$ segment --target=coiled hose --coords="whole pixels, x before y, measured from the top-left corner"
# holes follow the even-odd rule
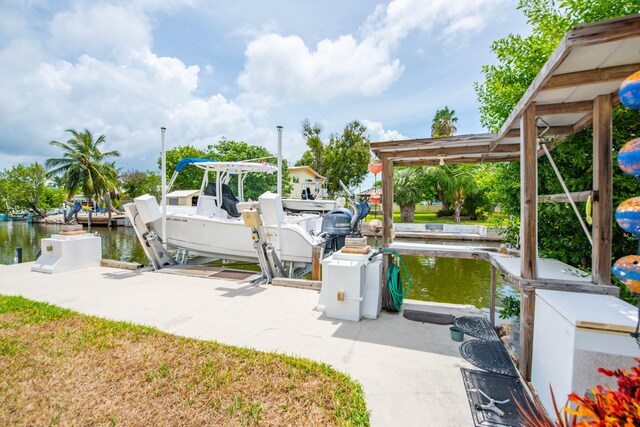
[[[405,291],[403,288],[403,284],[399,266],[396,262],[391,262],[387,269],[386,282],[382,290],[382,308],[388,311],[395,312],[400,311],[404,298],[408,293],[410,289],[410,278],[405,264],[401,257],[396,251],[389,249],[381,249],[370,257],[370,260],[377,255],[385,253],[391,254],[398,259],[403,268],[407,282],[407,287]]]

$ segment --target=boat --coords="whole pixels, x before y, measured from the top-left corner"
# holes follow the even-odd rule
[[[193,165],[203,170],[203,178],[196,206],[166,206],[166,243],[174,248],[182,250],[194,255],[243,261],[256,261],[258,256],[252,237],[252,229],[246,226],[240,215],[241,210],[252,208],[260,210],[265,226],[265,231],[270,241],[277,250],[281,262],[297,265],[312,263],[312,247],[322,245],[326,239],[321,235],[322,219],[319,215],[309,214],[292,215],[285,213],[279,195],[269,192],[264,193],[257,201],[245,201],[243,183],[248,173],[275,173],[278,169],[271,164],[246,162],[217,162],[205,159],[183,159],[178,165],[167,189],[172,187],[179,172],[187,165]],[[125,211],[136,228],[136,215],[140,215],[146,227],[162,239],[161,210],[155,198],[145,195],[135,199],[133,204],[125,204]],[[230,189],[229,184],[232,176],[236,176],[238,185],[236,194]],[[215,181],[209,182],[210,174],[215,175]]]
[[[296,199],[283,199],[282,202],[284,209],[293,213],[313,213],[324,214],[340,206],[336,200],[332,200],[318,199],[314,200]]]

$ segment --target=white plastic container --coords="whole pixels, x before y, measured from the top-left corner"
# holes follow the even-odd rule
[[[363,312],[363,301],[365,294],[365,264],[359,261],[339,260],[333,259],[323,265],[323,283],[321,295],[324,311],[327,317],[342,320],[358,321],[362,318]]]
[[[52,274],[68,271],[100,266],[102,257],[101,242],[101,237],[91,234],[83,234],[79,235],[54,235],[50,238],[41,239],[41,256],[36,260],[31,268],[32,271],[41,272]]]
[[[382,260],[379,256],[378,258],[369,262],[367,259],[365,285],[366,289],[363,304],[362,314],[364,318],[376,319],[381,311],[381,290],[382,284],[381,280],[382,270]]]
[[[140,216],[144,224],[149,224],[153,222],[162,218],[162,214],[159,206],[155,198],[147,194],[134,198],[134,202]]]
[[[599,384],[615,387],[615,380],[598,373],[597,368],[602,367],[608,369],[628,369],[636,364],[632,358],[640,356],[640,350],[635,339],[630,336],[628,332],[635,330],[637,319],[637,308],[613,296],[544,290],[536,289],[535,316],[531,381],[548,413],[553,417],[554,411],[549,386],[551,385],[559,407],[563,406],[569,393],[574,392],[583,395]]]

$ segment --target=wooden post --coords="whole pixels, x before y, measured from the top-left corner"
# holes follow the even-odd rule
[[[389,160],[386,156],[382,156],[381,160],[382,166],[382,248],[386,248],[390,245],[392,240],[393,220],[393,162]],[[382,279],[382,286],[383,302],[386,293],[388,293],[387,272],[389,266],[391,262],[391,257],[388,253],[383,256]]]
[[[490,287],[490,319],[491,323],[495,328],[495,314],[496,292],[496,268],[491,264],[490,270],[491,274]]]
[[[592,273],[593,283],[601,285],[611,285],[612,229],[612,124],[612,102],[611,95],[600,95],[594,100],[593,111],[593,190],[598,196],[593,203],[593,224]]]
[[[520,233],[521,255],[521,277],[527,279],[537,279],[537,180],[538,176],[537,169],[537,134],[535,104],[533,102],[522,114],[520,121],[521,168],[520,172],[521,180],[521,224]],[[520,324],[520,343],[521,347],[520,366],[520,371],[525,380],[529,381],[531,377],[532,347],[533,337],[535,291],[521,291]]]
[[[312,246],[312,264],[311,279],[315,281],[321,280],[321,257],[322,249],[318,246]]]

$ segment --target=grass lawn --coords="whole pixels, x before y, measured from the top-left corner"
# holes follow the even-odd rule
[[[440,223],[455,224],[455,221],[451,218],[437,217],[435,212],[421,213],[416,212],[414,216],[414,223]],[[480,225],[484,225],[491,226],[496,224],[491,223],[487,221],[475,220],[463,220],[458,224]],[[394,223],[400,223],[400,212],[394,212]],[[368,215],[365,221],[369,221],[375,217],[372,215]],[[381,215],[378,215],[377,218],[381,220]]]
[[[81,315],[69,310],[21,298],[0,296],[0,426],[21,425],[107,425],[169,426],[238,425],[369,425],[369,417],[360,385],[327,365],[303,359],[170,335],[155,329]]]

